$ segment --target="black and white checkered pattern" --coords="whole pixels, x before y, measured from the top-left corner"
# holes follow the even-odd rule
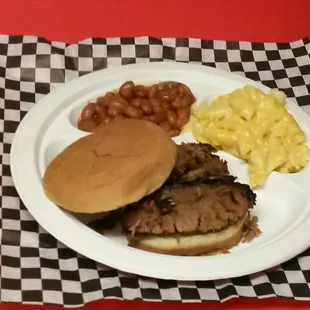
[[[136,299],[159,301],[224,301],[234,297],[255,297],[262,298],[276,296],[310,300],[310,249],[298,257],[272,270],[231,280],[196,282],[181,282],[151,279],[123,273],[98,264],[83,257],[61,244],[39,226],[20,201],[12,182],[9,163],[9,151],[14,133],[20,121],[27,112],[38,100],[60,84],[95,70],[137,62],[162,61],[174,61],[198,63],[231,71],[258,81],[262,81],[266,86],[280,88],[291,98],[296,99],[297,103],[310,113],[310,43],[308,38],[296,42],[279,44],[265,43],[211,41],[195,39],[158,39],[145,37],[105,39],[93,38],[71,45],[28,36],[0,36],[0,196],[1,201],[0,232],[1,244],[0,259],[1,301],[76,306],[104,298],[113,298],[129,300]]]

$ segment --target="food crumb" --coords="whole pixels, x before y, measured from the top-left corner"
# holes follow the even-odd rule
[[[262,233],[258,225],[258,218],[259,217],[255,216],[245,224],[243,235],[241,242],[244,243],[248,243],[250,242],[257,237],[259,237]]]

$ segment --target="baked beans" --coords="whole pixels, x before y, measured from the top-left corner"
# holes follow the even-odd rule
[[[91,132],[97,128],[103,126],[114,119],[125,118],[123,117],[148,120],[157,124],[172,137],[179,135],[184,125],[189,121],[191,105],[196,101],[196,99],[187,85],[177,82],[170,81],[166,82],[162,82],[148,86],[140,85],[135,85],[133,81],[127,81],[115,92],[108,92],[103,96],[97,98],[96,102],[89,102],[83,109],[77,124],[78,128],[84,131]]]

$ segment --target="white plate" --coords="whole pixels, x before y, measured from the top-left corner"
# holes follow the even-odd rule
[[[117,68],[99,71],[74,80],[58,88],[35,105],[21,123],[15,135],[11,151],[11,171],[16,188],[21,198],[31,214],[47,231],[70,248],[96,261],[127,272],[158,278],[182,280],[204,280],[235,277],[257,272],[277,265],[299,254],[310,245],[310,193],[309,189],[310,165],[298,174],[286,174],[272,173],[263,189],[257,191],[257,205],[253,212],[259,219],[259,224],[263,234],[252,242],[235,247],[230,254],[206,257],[183,257],[155,254],[127,247],[125,238],[117,235],[103,236],[85,226],[57,207],[44,196],[41,181],[47,163],[69,144],[87,134],[75,128],[76,120],[86,102],[120,86],[124,81],[129,80],[142,83],[150,83],[160,80],[175,80],[187,84],[193,91],[199,101],[204,100],[249,84],[266,91],[270,90],[255,82],[236,75],[204,66],[175,63],[148,63],[150,64],[128,65]],[[228,162],[231,173],[236,175],[241,182],[247,182],[247,164],[226,154],[220,153]],[[298,117],[309,139],[310,133],[310,117],[293,103],[288,103],[291,112]],[[194,140],[190,134],[175,138],[177,142]]]

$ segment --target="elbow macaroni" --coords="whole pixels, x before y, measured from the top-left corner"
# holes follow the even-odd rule
[[[283,92],[272,89],[268,95],[260,90],[250,86],[245,86],[244,88],[235,90],[231,93],[217,97],[210,105],[205,104],[193,105],[190,120],[183,130],[192,132],[197,141],[205,143],[209,143],[216,148],[227,152],[236,157],[247,161],[251,186],[255,187],[263,185],[269,174],[273,171],[288,173],[299,171],[306,166],[309,160],[310,154],[309,148],[306,144],[306,137],[304,133],[300,128],[293,116],[289,113],[285,104],[286,97]]]

